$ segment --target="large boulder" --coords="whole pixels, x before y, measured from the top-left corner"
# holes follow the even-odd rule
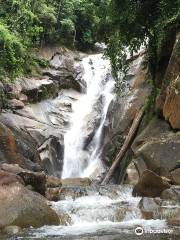
[[[134,160],[140,174],[141,175],[144,169],[144,168],[153,171],[159,175],[166,176],[164,177],[169,177],[170,171],[176,167],[177,163],[180,158],[180,136],[172,131],[168,123],[162,120],[157,118],[153,118],[149,123],[147,127],[136,137],[132,145],[132,149],[134,154],[135,159]]]
[[[28,97],[28,101],[31,102],[37,102],[41,100],[46,99],[52,96],[56,96],[57,92],[57,87],[56,83],[51,80],[45,78],[43,79],[35,79],[21,78],[20,80],[19,78],[13,86],[13,91],[15,94],[17,98],[22,98],[22,94],[23,94]]]
[[[169,183],[166,179],[159,176],[153,172],[149,170],[145,170],[140,178],[138,182],[135,186],[133,190],[133,196],[152,197],[159,197],[163,191],[164,190],[170,188],[171,185]]]
[[[37,193],[32,192],[24,187],[15,177],[17,176],[4,171],[0,171],[0,216],[0,228],[10,225],[16,225],[22,227],[22,228],[31,226],[36,227],[40,227],[44,225],[57,225],[60,223],[58,215],[49,207],[46,201],[42,196]]]

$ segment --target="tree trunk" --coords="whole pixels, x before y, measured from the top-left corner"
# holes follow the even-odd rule
[[[141,109],[138,113],[134,120],[132,125],[127,136],[123,145],[120,151],[116,157],[111,167],[105,177],[101,184],[107,184],[110,180],[112,176],[117,168],[120,162],[123,158],[128,149],[131,145],[134,138],[136,132],[139,126],[142,119],[144,113],[144,109]]]

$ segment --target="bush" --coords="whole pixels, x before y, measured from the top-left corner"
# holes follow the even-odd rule
[[[26,50],[19,38],[9,31],[6,26],[1,23],[0,24],[0,53],[1,51],[0,58],[0,77],[2,78],[3,75],[7,75],[11,77],[11,79],[13,79],[17,76],[23,73],[26,56]]]

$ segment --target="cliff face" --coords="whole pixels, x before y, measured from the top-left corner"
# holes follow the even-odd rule
[[[154,110],[154,115],[152,120],[148,123],[143,122],[141,127],[139,133],[135,139],[131,149],[132,149],[133,155],[132,159],[136,166],[140,175],[142,174],[143,170],[148,169],[152,170],[159,175],[168,177],[172,178],[174,174],[174,169],[179,168],[180,152],[180,137],[179,133],[180,125],[180,90],[179,86],[180,68],[180,34],[178,33],[174,41],[172,36],[173,47],[171,52],[169,56],[169,60],[164,70],[164,74],[162,74],[162,69],[158,68],[156,75],[156,84],[159,84],[160,92],[156,99]],[[164,50],[164,51],[168,50],[168,44]],[[176,176],[178,171],[180,170],[176,170]],[[158,78],[161,81],[157,82]],[[179,173],[179,179],[180,177],[180,172]]]

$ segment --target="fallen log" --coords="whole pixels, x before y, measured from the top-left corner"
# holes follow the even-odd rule
[[[128,149],[131,145],[133,141],[135,134],[139,126],[142,119],[144,113],[144,109],[142,108],[138,113],[135,118],[130,129],[128,134],[122,147],[120,151],[113,162],[112,166],[111,167],[105,177],[101,184],[103,185],[108,183],[110,180],[115,171],[119,165],[120,161],[122,160]]]

